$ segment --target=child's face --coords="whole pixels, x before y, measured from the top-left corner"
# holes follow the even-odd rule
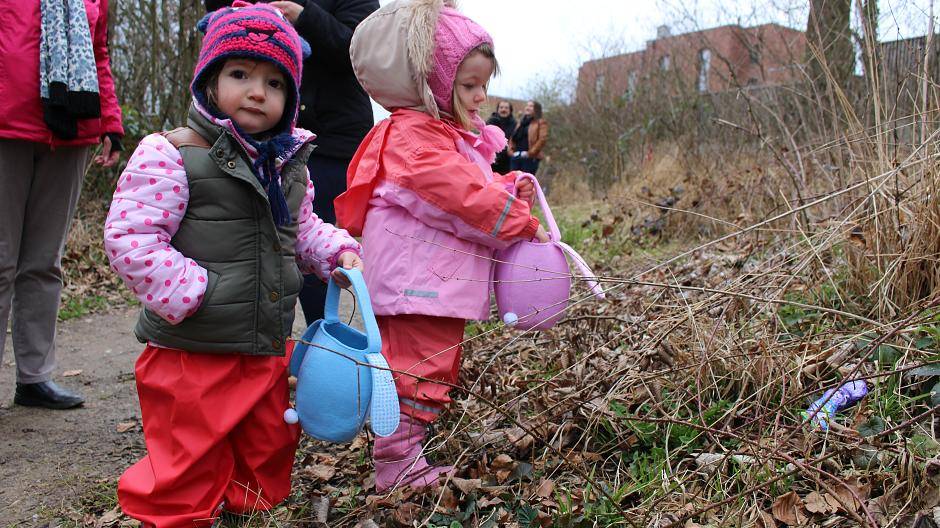
[[[287,88],[285,76],[275,65],[269,62],[240,58],[234,58],[226,61],[218,77],[215,102],[219,110],[229,116],[248,134],[257,134],[271,129],[280,121],[283,114],[287,95]]]
[[[464,59],[457,70],[455,80],[456,94],[463,106],[471,116],[476,116],[480,108],[487,100],[486,91],[488,82],[493,73],[494,67],[493,61],[480,53],[473,53]]]

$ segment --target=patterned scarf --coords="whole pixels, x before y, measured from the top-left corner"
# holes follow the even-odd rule
[[[72,139],[78,136],[77,120],[100,117],[99,87],[93,45],[84,0],[41,0],[40,6],[41,18],[41,30],[39,59],[40,93],[46,124],[55,135],[63,139]]]

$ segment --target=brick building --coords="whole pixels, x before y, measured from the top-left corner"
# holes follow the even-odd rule
[[[656,38],[648,42],[644,50],[586,62],[580,67],[576,98],[581,103],[593,96],[631,98],[638,88],[656,81],[666,93],[679,93],[685,91],[718,92],[739,86],[766,86],[786,83],[799,75],[798,69],[806,50],[805,33],[776,24],[765,25],[745,28],[735,24],[672,36],[667,25],[658,27]]]

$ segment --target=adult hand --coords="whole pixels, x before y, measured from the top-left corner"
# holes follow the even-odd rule
[[[541,225],[537,229],[535,234],[535,238],[540,242],[544,243],[550,241],[549,237],[547,233]]]
[[[525,178],[523,179],[517,179],[515,189],[517,197],[532,205],[535,197],[535,188],[531,178]]]
[[[528,152],[526,151],[522,151],[519,153],[520,157],[524,158],[528,158]]]
[[[94,162],[104,167],[110,167],[116,164],[119,158],[120,151],[112,150],[112,145],[111,140],[108,136],[104,136],[102,142],[102,148],[100,154],[94,157]]]
[[[363,264],[359,255],[351,251],[345,251],[338,257],[338,265],[336,269],[334,269],[331,275],[336,284],[343,288],[347,288],[351,286],[351,283],[349,279],[340,269],[358,269],[360,272],[363,271]]]
[[[278,9],[290,23],[295,25],[301,13],[304,9],[304,7],[294,2],[285,0],[276,1],[270,2],[270,5]]]

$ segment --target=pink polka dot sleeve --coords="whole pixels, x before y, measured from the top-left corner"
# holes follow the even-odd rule
[[[314,187],[312,183],[308,183],[307,192],[302,202],[301,207],[296,247],[296,254],[301,271],[306,274],[313,272],[322,279],[326,280],[331,272],[337,265],[337,260],[340,254],[346,251],[351,251],[361,255],[361,248],[359,243],[344,230],[323,221],[312,211],[312,206],[314,194]]]
[[[189,196],[188,182],[179,152],[161,134],[151,134],[141,141],[120,177],[114,193],[104,231],[104,243],[112,268],[145,306],[172,324],[177,324],[196,311],[205,293],[207,282],[207,271],[191,259],[186,257],[169,243],[178,229],[186,209]]]

